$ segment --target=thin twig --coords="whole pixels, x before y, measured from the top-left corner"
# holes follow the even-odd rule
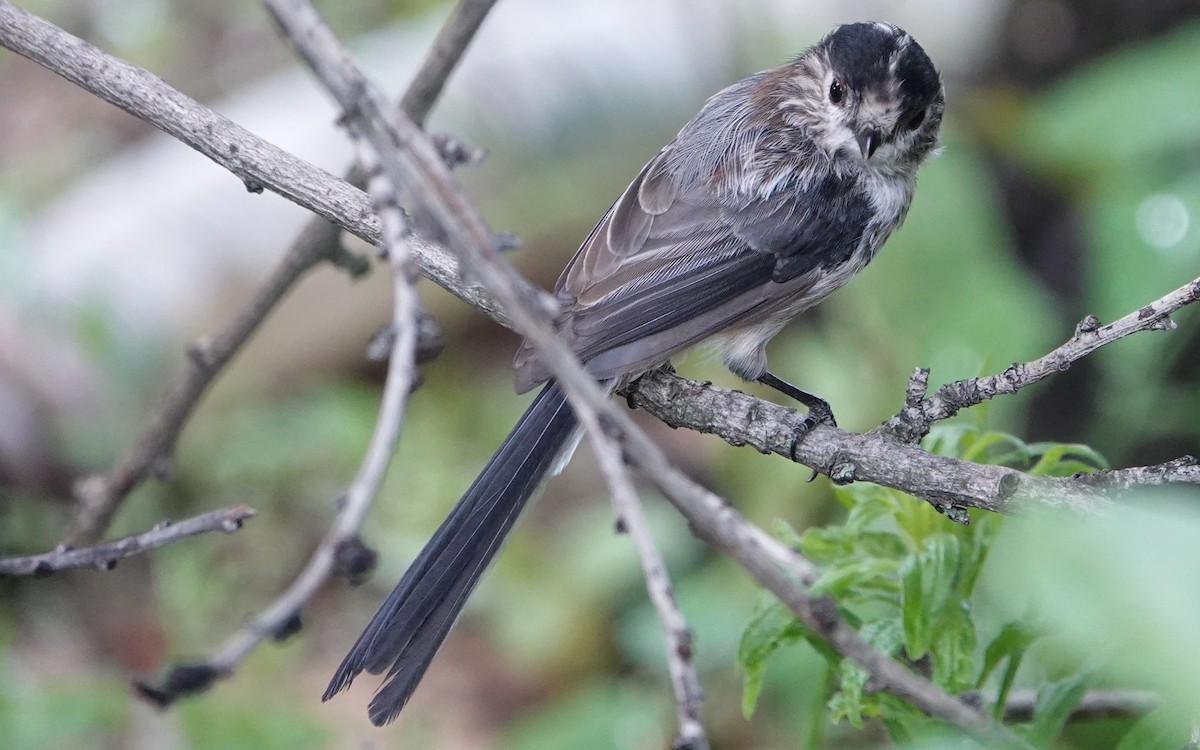
[[[195,342],[189,349],[188,366],[150,419],[141,437],[108,474],[88,476],[77,483],[75,492],[80,504],[62,543],[68,545],[88,544],[105,532],[125,498],[149,475],[164,479],[170,472],[171,460],[179,435],[208,387],[259,327],[270,312],[300,278],[322,261],[329,260],[349,268],[353,255],[339,249],[336,241],[326,242],[321,237],[338,234],[336,227],[322,220],[316,220],[244,307],[210,340]]]
[[[641,432],[624,433],[626,454],[636,458],[638,465],[684,516],[695,534],[711,546],[735,560],[760,585],[778,598],[799,619],[828,642],[837,652],[855,661],[870,673],[873,684],[906,700],[932,716],[936,716],[970,734],[1004,747],[1028,747],[1025,743],[978,711],[875,648],[842,618],[835,601],[827,596],[814,596],[806,590],[816,578],[816,571],[811,562],[771,537],[747,520],[723,499],[695,483],[672,466],[660,449]]]
[[[237,504],[178,522],[162,521],[147,531],[95,546],[78,549],[62,546],[46,553],[28,556],[0,558],[0,576],[42,575],[70,569],[93,568],[106,571],[114,568],[119,560],[170,544],[192,536],[212,532],[233,533],[240,529],[245,521],[255,515],[254,509],[244,504]]]
[[[423,127],[428,116],[449,78],[461,60],[467,48],[497,0],[461,0],[439,33],[412,82],[400,100],[400,108],[416,124]]]
[[[277,599],[223,645],[204,664],[216,674],[227,677],[263,641],[277,635],[300,617],[299,613],[335,569],[340,550],[357,539],[357,533],[382,483],[404,421],[407,401],[415,382],[414,356],[417,345],[418,298],[412,285],[411,259],[406,248],[404,220],[398,204],[384,196],[380,205],[387,251],[392,262],[394,295],[393,327],[395,332],[378,419],[360,469],[343,498],[336,519],[297,578]]]
[[[1093,512],[1109,505],[1114,492],[1132,487],[1171,484],[1200,484],[1200,461],[1188,455],[1158,465],[1111,470],[1066,477],[1033,476],[1007,467],[974,463],[928,453],[915,445],[933,423],[997,394],[1014,392],[1067,367],[1103,346],[1138,332],[1171,328],[1169,315],[1200,298],[1200,277],[1108,325],[1100,326],[1089,317],[1066,343],[1032,362],[1014,364],[998,375],[950,383],[924,399],[928,371],[918,369],[908,383],[905,409],[878,429],[865,433],[850,433],[824,425],[812,429],[797,443],[803,417],[795,411],[739,392],[683,378],[662,370],[649,373],[625,389],[629,401],[670,425],[715,434],[733,445],[749,445],[762,452],[785,456],[821,470],[837,482],[864,481],[892,487],[930,502],[943,513],[959,518],[966,507],[1009,513],[1033,506],[1062,508],[1078,512]]]
[[[678,736],[671,746],[677,750],[706,750],[710,745],[701,718],[700,711],[703,693],[694,663],[692,632],[676,600],[666,565],[651,533],[617,441],[609,438],[598,440],[594,437],[602,431],[598,416],[589,409],[579,408],[575,412],[592,437],[591,444],[607,483],[616,518],[618,530],[629,534],[636,549],[650,599],[657,613],[663,632],[667,662],[677,709]]]
[[[178,436],[207,388],[282,298],[305,273],[326,259],[358,276],[368,270],[366,262],[343,249],[338,241],[340,228],[316,216],[306,224],[279,265],[242,311],[209,341],[196,342],[190,349],[189,366],[152,416],[142,436],[108,474],[88,477],[75,486],[80,506],[62,543],[68,545],[89,544],[105,531],[126,497],[148,476],[167,476]],[[400,103],[413,120],[422,124],[478,28],[496,0],[462,0],[443,27]],[[363,174],[353,167],[344,178],[356,187],[363,187]]]
[[[34,59],[86,89],[169,132],[240,175],[293,200],[373,244],[380,243],[378,223],[364,193],[266,143],[176,91],[152,74],[125,63],[0,0],[0,43]],[[1021,506],[1014,499],[1082,509],[1095,507],[1107,494],[1099,491],[1081,495],[1083,481],[1039,477],[1032,481],[1014,472],[947,459],[931,468],[927,463],[894,462],[897,457],[917,457],[917,453],[896,454],[890,447],[896,442],[879,433],[855,435],[830,428],[818,428],[795,446],[794,456],[802,463],[829,471],[837,478],[873,481],[902,489],[948,510],[973,506],[1007,511]],[[651,402],[647,393],[646,409],[674,424],[710,431],[734,445],[747,444],[765,452],[777,452],[781,438],[789,440],[798,416],[763,401],[745,396],[734,421],[692,403],[685,414],[670,414],[685,400]],[[425,275],[499,323],[512,327],[496,300],[479,286],[463,282],[458,260],[444,248],[417,239],[413,239],[414,254]],[[695,390],[685,379],[656,373],[646,379],[678,393]],[[1172,293],[1180,305],[1194,296],[1195,281]],[[1167,477],[1169,481],[1196,481],[1186,470]],[[1106,327],[1103,341],[1112,341],[1116,328]],[[231,152],[239,155],[236,164],[224,157]],[[1165,311],[1159,300],[1147,307]],[[777,418],[760,418],[769,412]],[[1102,342],[1093,338],[1092,348]]]
[[[671,501],[684,511],[703,538],[725,534],[731,518],[741,518],[727,507],[703,518],[692,518],[695,499],[709,500],[705,509],[711,511],[712,494],[694,484],[670,465],[657,446],[637,428],[627,414],[616,410],[598,384],[585,372],[574,355],[553,330],[550,314],[553,309],[543,293],[533,292],[494,245],[491,234],[438,155],[437,148],[408,118],[396,117],[396,142],[404,146],[393,155],[403,183],[441,225],[462,262],[510,316],[517,330],[530,340],[574,405],[594,410],[604,422],[604,432],[621,439],[626,454],[660,486]],[[833,602],[809,596],[768,557],[749,547],[735,551],[738,562],[753,561],[752,573],[800,616],[829,638],[832,645],[868,669],[879,683],[925,710],[968,731],[1020,747],[1022,743],[984,716],[873,648],[838,616]],[[277,16],[314,12],[304,0],[267,0]],[[294,35],[329,33],[321,26],[303,25]],[[336,38],[323,41],[325,45],[337,45]]]
[[[1077,325],[1074,333],[1068,341],[1041,357],[1026,363],[1015,363],[1001,373],[992,376],[956,381],[942,386],[930,397],[909,404],[885,426],[903,440],[915,442],[928,433],[931,425],[952,416],[961,410],[1001,394],[1010,394],[1052,375],[1064,371],[1077,361],[1105,345],[1131,334],[1146,331],[1175,329],[1175,324],[1169,315],[1200,298],[1200,276],[1177,289],[1107,325],[1102,325],[1094,315],[1088,315]],[[916,378],[925,378],[928,374],[918,371]]]
[[[389,367],[377,423],[360,470],[341,501],[336,520],[292,585],[239,632],[231,636],[206,662],[182,665],[171,671],[160,686],[140,685],[140,693],[160,703],[168,703],[186,692],[207,688],[216,677],[228,677],[262,641],[287,633],[299,621],[299,613],[332,572],[345,564],[346,555],[370,555],[357,539],[358,530],[377,495],[403,424],[407,400],[416,383],[415,360],[421,334],[419,298],[413,286],[416,278],[410,234],[394,183],[381,165],[376,146],[366,136],[375,126],[366,120],[369,110],[353,99],[359,92],[342,92],[351,98],[339,97],[347,116],[343,119],[357,146],[373,203],[382,225],[382,246],[393,270],[394,309],[389,346]],[[454,65],[443,54],[440,67],[429,69],[428,75],[444,77]],[[454,14],[448,24],[467,23],[477,30],[479,19],[472,15],[464,23]],[[172,680],[177,673],[204,676],[202,680]],[[447,35],[459,40],[458,52],[464,51],[468,40],[455,33]],[[427,92],[441,89],[419,83],[424,79],[419,75],[415,84]],[[382,111],[375,111],[373,117],[383,117]]]
[[[1112,718],[1140,718],[1162,704],[1161,696],[1153,692],[1133,690],[1093,690],[1087,692],[1068,716],[1068,721],[1073,722]],[[1033,720],[1037,705],[1037,694],[1033,689],[1013,690],[1005,703],[1004,718],[1005,723],[1018,723]]]
[[[376,245],[379,241],[379,225],[366,194],[336,177],[259,138],[237,124],[174,89],[156,75],[109,54],[4,0],[0,0],[0,44],[27,58],[187,144],[237,176],[253,192],[269,189]]]
[[[394,324],[397,335],[393,344],[378,419],[360,469],[345,495],[335,521],[314,552],[305,568],[279,597],[214,653],[206,663],[217,673],[226,677],[264,640],[278,635],[282,629],[298,618],[300,612],[335,568],[340,548],[355,539],[366,513],[378,492],[403,424],[407,400],[415,380],[413,357],[416,346],[416,297],[406,265],[400,260],[393,263],[395,298]],[[406,257],[401,244],[389,250],[402,260]]]
[[[187,144],[237,176],[252,190],[269,189],[370,243],[380,245],[380,227],[366,194],[344,181],[276,147],[178,91],[153,74],[107,53],[6,1],[0,0],[0,44],[31,60]],[[284,262],[239,318],[207,344],[194,347],[197,357],[182,381],[174,387],[135,446],[107,476],[91,478],[80,483],[81,512],[63,542],[77,545],[91,542],[102,533],[122,500],[147,475],[165,475],[173,447],[182,425],[213,378],[256,328],[252,315],[267,309],[325,252],[347,261],[353,256],[337,254],[337,229],[322,221],[310,224]],[[413,249],[422,271],[436,282],[454,290],[472,304],[501,319],[491,301],[460,279],[456,259],[440,248],[414,238]],[[424,65],[414,84],[430,92],[440,88],[424,83],[427,76],[444,81],[451,68],[447,45],[436,62]],[[477,28],[480,9],[488,3],[473,2],[450,20],[464,16]],[[444,38],[465,41],[461,34],[447,34]]]
[[[37,60],[39,47],[50,48],[52,61],[39,61],[54,71],[194,145],[252,185],[268,187],[335,222],[371,242],[378,242],[378,225],[370,214],[365,197],[328,175],[254,138],[220,117],[211,130],[175,126],[177,120],[211,122],[212,114],[144,71],[112,58],[0,0],[0,43]],[[490,235],[453,184],[428,164],[438,154],[418,130],[416,138],[405,141],[418,156],[414,182],[405,181],[415,195],[432,200],[432,206],[441,209],[439,220],[459,232],[450,236],[466,258],[477,252],[472,270],[516,317],[517,328],[532,339],[576,404],[581,397],[596,404],[604,400],[593,382],[589,392],[586,378],[567,350],[557,349],[542,305],[520,311],[521,300],[541,300],[526,286],[507,288],[504,263],[495,259]],[[721,499],[690,484],[664,491],[690,519],[698,534],[743,563],[755,578],[789,605],[797,615],[811,622],[829,621],[827,607],[795,585],[812,566],[733,512]],[[829,630],[830,641],[868,668],[879,683],[912,700],[916,705],[972,731],[991,731],[976,712],[967,709],[929,683],[868,646],[854,642],[857,633]],[[414,242],[424,272],[492,317],[502,318],[492,297],[462,282],[457,260],[441,248]],[[658,467],[657,457],[643,451],[647,442],[638,432],[627,430],[621,414],[614,421],[624,436],[627,452],[643,467]],[[839,443],[847,433],[818,430],[801,442],[796,453],[803,459],[804,453],[824,440],[849,449],[856,446]],[[661,485],[671,486],[684,480],[675,474],[646,472]],[[226,158],[231,148],[240,157],[235,161]],[[879,435],[870,446],[888,438]],[[859,457],[843,452],[852,462]],[[397,125],[412,126],[402,118]],[[58,46],[66,40],[66,53]]]

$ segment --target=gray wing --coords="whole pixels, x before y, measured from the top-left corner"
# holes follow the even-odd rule
[[[855,185],[831,175],[803,189],[782,189],[774,197],[731,203],[702,184],[681,188],[666,166],[669,147],[647,165],[593,231],[566,268],[555,290],[565,309],[560,331],[596,378],[604,379],[648,368],[730,326],[749,322],[805,292],[818,272],[847,261],[861,241],[870,215],[870,205]],[[525,390],[549,376],[526,345],[517,355],[518,389]]]

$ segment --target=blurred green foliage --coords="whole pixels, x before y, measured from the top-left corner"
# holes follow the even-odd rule
[[[1115,319],[1196,276],[1200,253],[1200,27],[1191,24],[1146,44],[1112,53],[1040,93],[979,92],[1007,105],[998,122],[980,124],[964,114],[968,97],[952,90],[944,153],[924,169],[909,220],[862,276],[772,345],[772,369],[830,399],[847,429],[867,429],[898,408],[910,369],[928,365],[942,382],[1003,368],[1010,361],[1038,356],[1068,335],[1083,312]],[[671,437],[689,466],[757,522],[795,527],[790,538],[824,566],[819,590],[835,595],[876,646],[923,664],[947,690],[978,689],[1003,700],[1015,687],[1038,687],[1038,712],[1027,730],[1032,742],[1076,747],[1178,748],[1180,712],[1168,704],[1131,729],[1128,721],[1059,730],[1082,687],[1147,687],[1194,699],[1197,613],[1186,585],[1196,579],[1195,519],[1177,504],[1086,522],[1036,518],[1015,522],[973,513],[971,527],[956,527],[922,503],[882,488],[802,483],[803,473],[787,462],[702,439]],[[174,481],[142,488],[123,512],[114,535],[235,500],[252,502],[260,516],[235,536],[201,539],[156,552],[149,573],[135,563],[105,575],[149,600],[169,658],[204,652],[288,582],[326,528],[335,498],[352,476],[375,419],[379,372],[353,370],[254,386],[203,407],[182,437]],[[459,632],[482,633],[517,681],[534,686],[504,710],[500,747],[622,748],[663,745],[673,723],[657,621],[647,604],[628,540],[610,533],[611,516],[582,448],[577,464],[549,487],[472,601]],[[312,637],[261,649],[237,676],[162,718],[183,747],[334,747],[368,735],[315,703],[329,667],[522,410],[493,330],[458,322],[451,350],[427,368],[382,498],[363,534],[381,551],[380,568],[364,592],[331,587],[306,615]],[[810,636],[778,604],[760,603],[743,573],[698,544],[671,510],[650,496],[647,509],[696,639],[710,730],[727,747],[876,747],[884,727],[897,739],[956,747],[905,705],[866,690],[862,671],[819,648],[787,648]],[[630,112],[662,118],[670,108],[659,101],[622,105],[594,118],[601,105],[582,97],[545,150],[480,123],[492,159],[465,177],[497,226],[521,233],[528,247],[515,258],[550,279],[611,198],[680,122],[638,121]],[[121,747],[133,713],[112,655],[100,652],[68,679],[28,679],[17,635],[38,627],[34,582],[6,585],[0,611],[0,745],[17,748]],[[1180,331],[1125,340],[1091,357],[1097,396],[1082,433],[1066,438],[1096,447],[1120,465],[1156,439],[1200,443],[1200,394],[1185,370],[1200,326],[1192,310],[1179,315]],[[226,58],[212,39],[269,33],[258,9],[235,3],[97,5],[79,21],[96,41],[175,80],[199,70],[188,91],[200,96],[269,69],[279,57]],[[131,440],[179,347],[154,351],[111,334],[103,309],[90,308],[72,325],[80,347],[111,379],[111,414],[61,427],[59,452],[72,464],[104,468]],[[1078,213],[1086,242],[1080,308],[1066,307],[1022,259],[997,188],[996,155],[1058,188]],[[15,240],[19,215],[121,139],[89,133],[53,154],[21,161],[0,180],[0,248]],[[978,408],[972,422],[938,430],[933,450],[1058,473],[1102,464],[1084,445],[1026,442],[982,429]],[[63,510],[24,493],[4,498],[0,544],[7,553],[51,547]],[[323,5],[342,34],[358,33],[433,3]],[[987,428],[1020,433],[1031,396],[1024,393],[989,406]],[[409,729],[431,732],[440,712],[413,705],[417,722],[374,737],[382,748]],[[683,369],[732,384],[718,366],[694,355]],[[747,671],[744,693],[732,665],[739,659]]]
[[[1056,183],[1075,198],[1088,245],[1083,284],[1085,310],[1106,321],[1130,312],[1195,277],[1200,266],[1200,94],[1200,25],[1194,22],[1158,39],[1111,55],[1075,73],[1033,100],[1004,145],[1030,170]],[[1200,327],[1195,315],[1180,315],[1181,331],[1170,336],[1141,336],[1124,342],[1094,360],[1106,393],[1113,394],[1093,416],[1092,432],[1105,440],[1103,448],[1112,458],[1124,457],[1139,443],[1172,436],[1199,444],[1200,400],[1194,383],[1160,376],[1195,359],[1195,350],[1185,345],[1196,340]]]
[[[56,678],[30,677],[12,665],[0,661],[0,734],[6,747],[18,750],[69,750],[82,747],[95,747],[98,731],[107,734],[118,733],[127,722],[130,706],[121,680],[112,675],[61,675]],[[10,639],[5,637],[0,645],[7,646]]]
[[[975,587],[1005,519],[995,514],[972,512],[970,525],[952,525],[929,504],[891,489],[870,485],[853,485],[837,489],[835,495],[848,510],[844,523],[811,528],[801,534],[785,529],[785,538],[821,568],[811,593],[834,597],[844,617],[878,650],[913,665],[949,694],[984,689],[1000,664],[1007,663],[999,683],[995,713],[1000,716],[1018,666],[1038,632],[1024,622],[990,623],[975,616]],[[771,600],[761,605],[744,632],[738,658],[746,674],[744,711],[752,713],[762,690],[765,672],[779,647],[807,642],[828,660],[838,679],[825,711],[832,722],[847,720],[859,728],[867,718],[879,718],[896,741],[928,740],[928,733],[943,734],[945,730],[909,704],[869,689],[869,672],[832,650],[818,635],[790,614],[781,602]],[[1087,447],[1051,444],[1027,444],[1010,435],[955,425],[935,428],[923,445],[929,451],[975,462],[1008,465],[1038,475],[1061,476],[1104,467],[1104,461]],[[1023,732],[1036,747],[1049,747],[1087,685],[1077,673],[1058,685],[1042,685],[1034,721]],[[979,632],[998,631],[987,645],[978,642]]]
[[[1086,665],[1091,685],[1125,689],[1146,688],[1163,697],[1161,706],[1144,720],[1145,726],[1123,741],[1122,748],[1179,748],[1186,743],[1200,686],[1200,652],[1194,647],[1200,637],[1200,608],[1191,586],[1200,574],[1200,548],[1194,543],[1200,528],[1196,491],[1144,491],[1130,503],[1102,516],[1081,519],[1041,513],[1013,520],[995,546],[993,566],[983,584],[996,606],[1007,610],[1031,609],[1037,612],[1046,639],[1029,654],[1047,673],[1062,672],[1064,662]]]

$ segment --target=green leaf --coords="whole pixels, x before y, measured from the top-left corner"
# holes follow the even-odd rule
[[[981,688],[997,666],[1005,659],[1020,661],[1026,651],[1041,635],[1040,631],[1021,621],[1013,621],[1005,624],[997,635],[988,645],[985,650],[983,666],[976,682],[976,687]]]
[[[984,565],[997,537],[1005,524],[1005,516],[993,513],[979,512],[972,515],[971,525],[965,530],[967,539],[962,546],[963,559],[961,563],[957,588],[957,595],[965,600],[973,594]]]
[[[1022,734],[1028,742],[1036,747],[1049,747],[1061,732],[1071,712],[1083,697],[1087,686],[1087,674],[1076,674],[1058,682],[1041,687],[1037,693],[1034,717],[1030,725],[1020,728]]]
[[[894,579],[897,567],[895,562],[887,559],[867,558],[855,558],[842,564],[831,566],[821,573],[811,587],[812,593],[832,595],[837,598],[852,596],[856,589],[878,592],[890,592],[895,590]]]
[[[1056,476],[1066,476],[1079,471],[1089,472],[1109,467],[1107,461],[1100,453],[1085,445],[1075,444],[1042,443],[1029,445],[1030,452],[1039,459],[1027,472],[1035,475]]]
[[[868,672],[851,659],[842,659],[837,665],[839,689],[831,698],[829,704],[830,720],[836,723],[844,719],[859,729],[863,727],[865,719],[879,715],[880,705],[879,700],[887,694],[869,694],[864,690],[870,676]],[[902,646],[903,634],[898,621],[890,619],[876,620],[866,624],[859,631],[861,637],[885,655],[894,656]]]
[[[929,620],[926,616],[922,565],[919,556],[913,555],[903,562],[900,569],[902,618],[907,653],[910,659],[919,658],[927,652],[931,632]]]
[[[738,661],[745,673],[742,707],[746,719],[752,716],[762,689],[769,657],[781,647],[805,639],[808,630],[781,602],[770,600],[760,606],[744,630],[738,647]]]
[[[954,614],[949,608],[952,601],[957,602],[955,594],[960,558],[960,545],[957,537],[949,532],[927,537],[919,554],[908,557],[900,567],[902,617],[907,655],[912,659],[918,659],[929,651],[935,629],[943,618]]]
[[[895,504],[891,496],[893,491],[878,487],[868,492],[850,492],[850,488],[842,488],[848,496],[853,497],[855,501],[851,506],[846,520],[843,525],[846,530],[855,534],[861,534],[866,532],[882,523],[891,522],[895,509]]]
[[[863,728],[865,718],[869,718],[877,712],[869,696],[864,695],[864,689],[869,676],[868,672],[850,659],[844,659],[837,669],[840,688],[831,698],[828,707],[831,722],[837,723],[845,719],[853,726],[859,729]]]
[[[1017,437],[1004,433],[991,431],[976,434],[973,439],[965,441],[961,453],[957,456],[968,461],[1007,465],[1023,461],[1028,452],[1028,446]],[[994,454],[992,459],[988,460],[989,453],[994,451],[998,448],[1007,450],[1008,454]]]
[[[800,551],[813,562],[819,564],[827,564],[837,562],[852,554],[854,549],[850,535],[841,527],[823,527],[809,529],[801,536],[799,547]]]
[[[881,693],[876,698],[878,715],[893,742],[901,746],[926,750],[979,750],[979,745],[963,735],[962,731],[948,725],[941,720],[932,718],[909,703],[891,694]]]
[[[781,542],[790,547],[795,549],[799,549],[802,542],[802,535],[790,524],[780,519],[775,523],[775,535]]]
[[[1115,750],[1179,750],[1187,747],[1190,728],[1187,721],[1181,722],[1170,711],[1156,710],[1148,714],[1135,724],[1121,739]]]
[[[908,550],[903,541],[893,532],[882,532],[868,532],[859,534],[857,548],[862,554],[897,562],[906,556]]]
[[[951,693],[958,693],[973,686],[975,667],[974,660],[976,645],[975,625],[964,602],[960,607],[948,611],[938,622],[931,647],[934,665],[933,682]]]
[[[1200,56],[1200,25],[1192,23],[1170,34],[1104,57],[1045,92],[1017,131],[1021,146],[1034,161],[1055,169],[1090,174],[1097,168],[1113,169],[1138,164],[1161,153],[1195,144],[1200,134],[1195,127],[1200,118],[1200,67],[1194,63]]]

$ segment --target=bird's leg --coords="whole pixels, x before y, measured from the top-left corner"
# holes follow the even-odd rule
[[[828,402],[821,398],[802,390],[766,371],[757,381],[772,388],[797,401],[806,407],[808,411],[793,439],[789,453],[792,460],[796,460],[795,450],[799,440],[814,427],[823,424],[833,427],[837,426],[832,410]],[[808,481],[812,481],[818,473],[814,470]]]
[[[757,381],[774,389],[799,402],[809,410],[804,422],[804,431],[820,424],[824,424],[834,427],[838,426],[828,402],[821,398],[802,390],[766,371]]]

